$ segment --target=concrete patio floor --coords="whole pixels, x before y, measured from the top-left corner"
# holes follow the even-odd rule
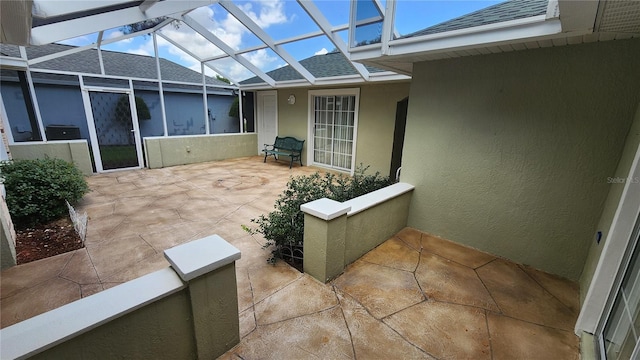
[[[250,219],[273,210],[274,201],[282,191],[291,175],[311,174],[319,169],[308,167],[296,167],[253,157],[165,168],[134,170],[95,175],[87,179],[92,190],[77,208],[89,214],[88,235],[84,249],[11,268],[0,273],[1,293],[1,326],[4,327],[167,266],[162,251],[176,245],[216,233],[242,251],[242,257],[236,264],[240,318],[241,343],[224,355],[224,359],[380,358],[467,359],[579,359],[579,342],[572,330],[579,310],[578,291],[575,283],[407,228],[348,267],[344,274],[325,285],[281,262],[273,266],[266,263],[270,250],[261,249],[265,239],[242,231],[241,225],[251,225]]]

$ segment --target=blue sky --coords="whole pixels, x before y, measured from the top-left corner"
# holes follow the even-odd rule
[[[234,3],[267,32],[275,40],[284,39],[318,30],[318,28],[296,1],[288,0],[234,1]],[[497,3],[502,1],[468,0],[397,0],[396,31],[402,34],[407,34]],[[233,49],[243,49],[262,44],[261,41],[218,4],[193,10],[190,15]],[[177,28],[169,26],[162,29],[165,35],[201,57],[210,57],[220,54],[220,50],[198,35],[183,23]],[[324,36],[282,46],[286,51],[299,60],[330,51],[336,47]],[[316,0],[315,4],[333,26],[349,23],[350,0]],[[146,55],[153,55],[153,45],[151,36],[128,39],[104,46],[103,49]],[[197,71],[201,71],[199,62],[166,41],[159,37],[159,50],[161,56]],[[269,49],[244,54],[245,58],[265,72],[287,64],[277,54]],[[233,60],[216,61],[212,64],[225,76],[237,81],[253,76],[249,71]],[[77,45],[85,45],[95,41],[98,35],[93,34],[69,40],[63,43]],[[104,38],[109,39],[122,34],[121,29],[117,28],[105,31]],[[361,9],[373,9],[370,0],[361,0]],[[347,36],[346,31],[340,34],[346,42]],[[208,75],[213,75],[214,71],[206,70]]]

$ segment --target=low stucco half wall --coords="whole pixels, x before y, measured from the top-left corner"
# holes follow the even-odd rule
[[[25,143],[16,143],[9,146],[13,159],[39,159],[47,157],[61,159],[75,164],[81,171],[85,175],[89,175],[93,174],[93,170],[87,140],[70,140],[68,141],[29,142]]]
[[[398,183],[342,203],[325,198],[310,202],[301,206],[301,210],[305,213],[304,236],[304,272],[323,282],[327,282],[341,273],[347,265],[353,262],[406,227],[413,186],[405,183]]]
[[[257,134],[253,133],[245,134],[227,134],[207,135],[160,137],[150,137],[144,138],[147,166],[150,168],[158,168],[202,162],[223,160],[233,158],[252,156],[257,155]]]
[[[165,256],[172,266],[141,277],[0,330],[0,352],[2,359],[111,359],[120,358],[143,359],[215,359],[240,342],[235,263],[240,257],[240,251],[216,235],[214,235],[174,247],[165,251]]]

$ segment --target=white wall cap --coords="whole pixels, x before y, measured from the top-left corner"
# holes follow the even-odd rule
[[[196,240],[165,250],[164,253],[165,257],[184,281],[189,281],[197,277],[205,274],[240,259],[241,255],[239,250],[217,235],[214,235]]]
[[[411,184],[399,182],[378,190],[372,192],[347,201],[341,204],[351,207],[348,213],[348,217],[354,215],[369,208],[373,207],[379,204],[413,190],[415,187]]]
[[[301,211],[327,221],[331,220],[348,213],[350,207],[344,204],[337,201],[326,198],[315,200],[308,203],[304,204],[300,207]]]
[[[186,286],[171,268],[166,268],[81,299],[0,330],[0,352],[2,359],[22,359],[27,358],[93,329],[116,318],[120,317],[157,300],[181,290]]]

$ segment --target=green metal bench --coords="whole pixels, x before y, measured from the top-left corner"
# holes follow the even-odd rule
[[[299,140],[293,137],[276,137],[275,141],[273,145],[265,144],[265,148],[261,151],[265,153],[264,161],[262,162],[266,162],[266,160],[269,155],[273,155],[276,161],[278,160],[278,155],[290,157],[290,169],[294,161],[298,160],[301,166],[303,165],[301,159],[301,153],[303,148],[304,140]]]

